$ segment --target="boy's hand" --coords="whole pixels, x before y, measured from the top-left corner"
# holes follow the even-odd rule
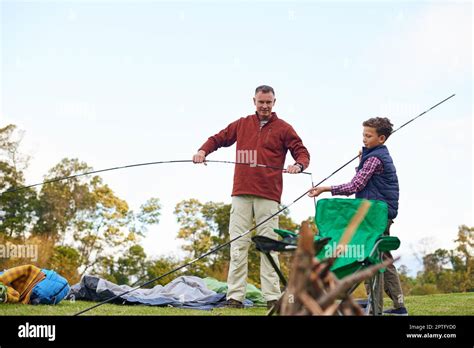
[[[309,197],[316,197],[320,195],[321,193],[331,191],[331,187],[314,187],[313,190],[312,188],[308,194]]]
[[[359,150],[358,156],[359,158],[359,163],[361,161],[362,151],[363,150]]]

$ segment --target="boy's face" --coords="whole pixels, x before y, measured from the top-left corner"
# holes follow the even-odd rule
[[[383,135],[378,135],[376,129],[372,127],[363,127],[363,142],[365,147],[369,149],[384,144],[386,137]]]

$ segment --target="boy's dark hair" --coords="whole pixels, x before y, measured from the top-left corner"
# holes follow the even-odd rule
[[[258,86],[255,91],[255,95],[259,92],[265,93],[269,93],[271,92],[275,97],[275,93],[274,90],[271,86],[265,85],[260,85],[262,86]]]
[[[363,126],[366,127],[370,127],[375,128],[378,135],[384,135],[388,140],[388,138],[391,134],[393,130],[393,125],[388,118],[384,117],[374,117],[376,118],[371,118],[363,122]]]

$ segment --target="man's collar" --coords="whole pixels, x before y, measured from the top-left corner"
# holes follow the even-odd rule
[[[270,122],[274,120],[278,119],[277,114],[274,112],[272,112],[270,117],[267,120],[267,122]],[[258,112],[255,112],[256,117],[259,122],[262,121],[262,120],[258,114]]]

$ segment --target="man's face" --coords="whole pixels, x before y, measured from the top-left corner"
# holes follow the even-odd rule
[[[384,135],[378,135],[375,127],[364,127],[363,134],[363,142],[365,147],[369,149],[370,149],[379,145],[381,145],[385,142],[386,138]]]
[[[271,115],[272,109],[275,104],[276,100],[273,94],[274,93],[269,92],[269,93],[258,92],[253,99],[255,104],[257,113],[260,117],[265,119],[270,117]]]

